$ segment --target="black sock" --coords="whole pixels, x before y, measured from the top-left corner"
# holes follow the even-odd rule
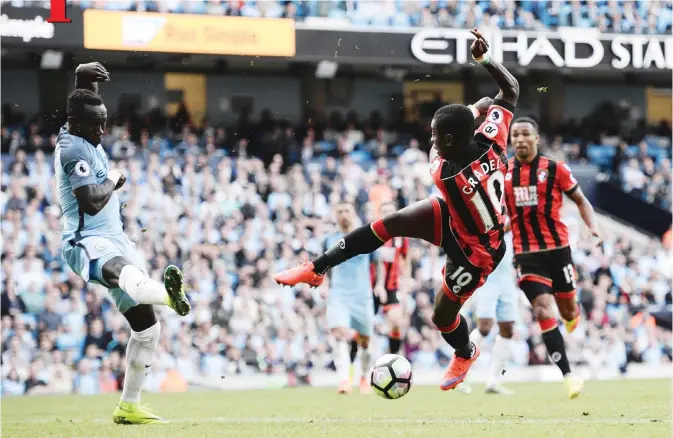
[[[570,372],[570,368],[565,349],[564,340],[558,327],[541,334],[552,362],[556,364],[562,372],[564,376]]]
[[[349,259],[358,255],[372,253],[384,244],[371,229],[370,224],[367,224],[349,233],[333,247],[313,261],[314,267],[314,272],[321,274],[325,273],[329,269],[342,263]]]
[[[354,363],[358,350],[358,345],[356,340],[351,340],[350,343],[350,360],[351,364]]]
[[[454,348],[456,356],[466,359],[470,359],[474,353],[473,345],[469,338],[469,331],[468,324],[464,317],[460,314],[460,322],[457,328],[449,333],[440,333],[446,342]]]
[[[389,352],[392,354],[397,354],[399,351],[402,343],[401,339],[389,337]]]

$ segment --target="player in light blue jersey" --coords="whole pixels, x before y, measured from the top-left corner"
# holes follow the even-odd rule
[[[495,337],[491,353],[486,388],[487,393],[495,394],[510,395],[511,391],[503,386],[501,382],[502,372],[505,368],[510,357],[513,329],[517,316],[518,301],[520,292],[517,286],[515,272],[513,264],[513,248],[511,228],[507,221],[505,238],[506,252],[501,262],[482,287],[477,290],[474,295],[474,315],[477,321],[477,325],[470,334],[470,339],[481,348],[484,338],[488,336],[496,321],[498,325],[498,332]],[[456,388],[463,393],[471,394],[471,387],[466,381]]]
[[[357,334],[357,339],[360,349],[360,359],[362,374],[360,385],[360,393],[370,393],[371,389],[365,377],[369,369],[371,358],[368,348],[369,344],[369,339],[373,332],[374,304],[370,273],[370,265],[374,256],[370,254],[364,254],[355,257],[333,268],[328,275],[328,288],[322,291],[328,292],[327,303],[327,320],[328,326],[337,343],[335,350],[334,362],[340,382],[338,392],[345,395],[352,391],[349,377],[350,361],[350,343],[353,329]],[[338,204],[335,211],[338,231],[334,234],[327,236],[324,243],[325,250],[343,241],[343,237],[355,228],[356,214],[352,205],[345,202]]]
[[[98,92],[98,82],[109,81],[109,74],[101,64],[94,62],[78,66],[76,72],[76,88],[68,97],[67,108],[68,122],[59,132],[55,153],[55,171],[63,216],[62,253],[70,268],[87,282],[100,284],[108,288],[119,310],[128,321],[132,331],[126,352],[127,364],[122,397],[113,414],[114,422],[120,424],[142,424],[164,422],[156,414],[140,405],[140,392],[151,367],[160,334],[160,325],[151,305],[167,305],[183,316],[190,312],[190,304],[184,292],[182,274],[176,266],[169,266],[164,273],[163,284],[148,277],[145,262],[123,231],[117,190],[127,181],[119,170],[109,168],[107,156],[100,144],[107,119],[107,111]]]

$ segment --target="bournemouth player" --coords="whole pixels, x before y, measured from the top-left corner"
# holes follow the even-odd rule
[[[559,218],[564,194],[577,204],[581,217],[595,238],[600,241],[593,208],[584,195],[567,164],[547,158],[538,152],[539,137],[537,124],[530,118],[518,118],[512,126],[511,141],[515,151],[515,158],[510,159],[508,172],[505,181],[506,201],[511,220],[514,238],[513,244],[520,287],[532,304],[535,316],[542,330],[542,336],[551,359],[562,370],[570,399],[577,397],[583,388],[583,381],[571,373],[562,335],[558,328],[553,304],[555,300],[568,332],[572,332],[577,326],[580,314],[575,298],[575,269],[572,260],[567,227]]]
[[[351,392],[350,372],[349,341],[353,338],[352,331],[356,331],[356,337],[360,352],[361,373],[360,386],[360,393],[370,393],[371,389],[365,377],[369,369],[371,356],[368,350],[369,339],[373,332],[374,304],[370,279],[370,264],[373,256],[369,254],[361,254],[333,268],[329,273],[328,289],[322,289],[327,295],[327,321],[329,330],[336,340],[336,344],[334,361],[339,381],[338,393],[347,394]],[[351,204],[343,202],[336,206],[336,217],[338,232],[328,236],[324,241],[325,250],[344,241],[344,236],[355,228],[356,212]]]
[[[394,355],[399,352],[401,345],[401,331],[403,314],[398,295],[398,290],[410,277],[410,271],[411,265],[407,259],[409,244],[408,237],[398,237],[389,240],[377,251],[378,257],[373,273],[375,314],[380,308],[386,317],[389,329],[389,352]],[[382,217],[395,213],[396,209],[393,203],[388,202],[381,206]]]
[[[485,67],[498,84],[500,91],[494,100],[484,98],[472,107],[456,104],[444,106],[437,111],[432,120],[431,174],[443,197],[423,200],[359,228],[343,237],[337,244],[313,261],[277,274],[274,278],[278,283],[291,286],[301,282],[317,286],[321,284],[327,271],[358,255],[372,253],[388,241],[397,237],[417,238],[442,247],[447,255],[442,292],[436,295],[433,316],[433,321],[444,338],[456,351],[447,369],[441,389],[450,391],[463,381],[469,369],[478,356],[480,350],[470,341],[467,321],[458,313],[463,304],[497,266],[506,251],[503,239],[505,219],[504,194],[504,181],[507,170],[506,147],[509,128],[519,93],[518,82],[506,69],[487,55],[488,45],[476,28],[472,32],[476,38],[471,47],[473,58]],[[474,118],[486,110],[486,120],[474,132]]]
[[[512,234],[509,230],[510,225],[508,220],[506,230],[505,241],[507,245],[507,250],[502,261],[475,295],[474,300],[474,314],[477,321],[477,325],[470,334],[470,338],[476,345],[481,347],[483,339],[488,336],[497,321],[498,328],[492,348],[485,389],[486,393],[506,395],[513,394],[510,390],[504,387],[501,382],[501,376],[511,356],[513,330],[517,315],[517,304],[520,292],[517,287],[513,263]],[[458,389],[467,394],[471,393],[471,389],[468,383],[464,382]]]
[[[164,422],[161,418],[140,404],[141,389],[152,365],[160,334],[160,324],[151,305],[167,305],[183,316],[190,312],[190,305],[184,293],[182,274],[176,266],[169,266],[164,273],[163,284],[148,277],[143,258],[123,231],[117,190],[127,181],[120,171],[110,168],[106,154],[100,144],[107,119],[107,111],[98,92],[97,82],[110,80],[107,71],[98,62],[78,66],[76,72],[76,89],[68,97],[67,107],[68,123],[59,131],[55,153],[55,170],[63,216],[62,246],[64,259],[73,271],[87,282],[100,284],[108,288],[119,310],[127,320],[132,330],[126,353],[127,365],[121,399],[113,414],[114,422],[120,424],[143,424]]]

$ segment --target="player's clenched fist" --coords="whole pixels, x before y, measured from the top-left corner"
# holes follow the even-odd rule
[[[476,38],[473,42],[470,49],[474,59],[481,58],[488,50],[489,46],[487,42],[476,27],[469,32]]]
[[[76,69],[76,76],[82,79],[87,80],[91,82],[106,82],[110,80],[109,74],[102,64],[98,62],[90,62],[92,63],[80,64]]]

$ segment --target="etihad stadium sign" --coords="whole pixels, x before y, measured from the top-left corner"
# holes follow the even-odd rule
[[[500,62],[510,63],[514,62],[523,67],[534,65],[541,62],[550,63],[555,67],[585,69],[606,65],[618,70],[629,68],[634,69],[673,69],[673,40],[670,36],[640,35],[606,35],[590,30],[565,28],[553,33],[545,33],[521,31],[498,31],[484,32],[490,46],[489,50],[491,57]],[[411,38],[410,46],[411,52],[415,59],[426,64],[464,64],[472,60],[469,48],[473,38],[468,31],[449,29],[422,29]]]
[[[537,70],[571,69],[577,71],[589,69],[605,73],[625,71],[669,72],[673,67],[673,39],[669,35],[602,34],[594,29],[561,28],[554,31],[520,31],[514,30],[480,29],[489,42],[491,57],[510,67],[517,66]],[[307,61],[327,59],[344,63],[398,66],[441,66],[458,67],[472,63],[470,48],[473,37],[467,30],[444,28],[422,28],[403,30],[382,28],[346,27],[337,28],[321,22],[320,24],[296,23],[296,59]]]

